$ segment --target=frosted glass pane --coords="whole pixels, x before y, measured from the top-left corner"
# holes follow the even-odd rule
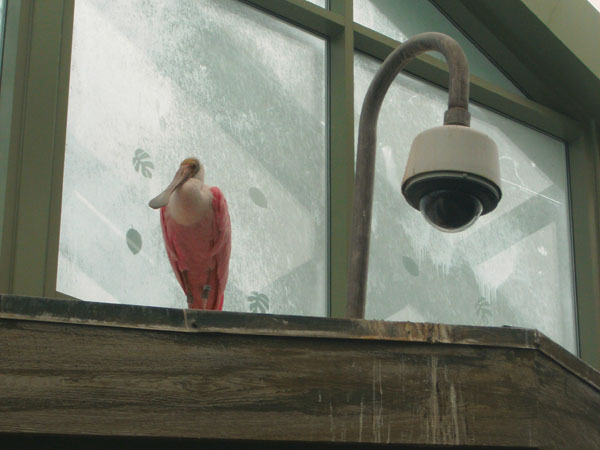
[[[319,6],[323,8],[326,8],[327,6],[327,0],[306,0],[309,2]]]
[[[406,40],[414,35],[425,32],[439,32],[447,34],[453,38],[461,45],[468,59],[471,74],[477,76],[495,84],[510,92],[521,95],[521,91],[505,76],[438,10],[427,0],[354,0],[354,21],[401,42]],[[443,60],[443,56],[436,52],[432,52],[427,54]]]
[[[184,308],[186,301],[168,263],[157,213],[146,204],[169,183],[182,159],[195,155],[206,165],[206,182],[220,187],[228,200],[232,226],[232,256],[224,306],[227,310],[314,315],[327,315],[327,242],[326,41],[240,2],[215,0],[76,1],[70,88],[57,290],[82,299]]]
[[[600,12],[600,0],[588,0],[588,2],[594,6],[594,8]]]
[[[401,193],[401,180],[412,141],[417,134],[428,128],[441,125],[447,104],[447,92],[408,76],[400,75],[393,84],[385,100],[379,117],[372,235],[367,299],[367,317],[391,320],[536,328],[574,353],[576,348],[572,263],[565,146],[559,141],[485,109],[471,104],[472,127],[485,133],[497,143],[500,155],[503,197],[497,209],[479,220],[473,227],[461,233],[449,234],[441,232],[428,225],[420,213],[408,206]],[[356,124],[367,88],[380,62],[357,53],[355,61],[355,110]]]

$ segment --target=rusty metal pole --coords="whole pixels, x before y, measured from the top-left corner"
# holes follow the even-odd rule
[[[470,114],[468,110],[469,86],[469,72],[467,60],[462,49],[455,40],[444,34],[431,32],[414,36],[397,47],[385,60],[375,75],[365,97],[360,117],[353,205],[352,233],[350,254],[346,314],[346,318],[364,318],[365,308],[372,209],[376,143],[376,128],[379,112],[384,98],[391,84],[398,74],[413,58],[422,53],[430,51],[438,51],[445,57],[449,68],[449,95],[448,108],[444,116],[444,125],[470,126]]]

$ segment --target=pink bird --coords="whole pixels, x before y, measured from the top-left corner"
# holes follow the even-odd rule
[[[149,202],[150,207],[156,209],[160,208],[162,232],[168,257],[174,272],[187,297],[188,307],[192,309],[201,309],[222,310],[225,290],[228,277],[231,242],[231,225],[226,201],[219,188],[207,186],[204,182],[205,167],[195,158],[187,158],[182,162],[171,183],[163,192]]]

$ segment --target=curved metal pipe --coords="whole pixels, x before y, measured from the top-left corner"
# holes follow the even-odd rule
[[[444,124],[470,126],[470,115],[468,111],[469,85],[469,72],[467,60],[460,46],[455,40],[444,34],[431,32],[417,35],[409,39],[397,47],[385,60],[375,75],[366,94],[360,117],[353,205],[352,233],[350,254],[346,313],[346,318],[364,318],[368,267],[376,145],[376,128],[379,112],[384,98],[392,82],[403,68],[416,56],[427,51],[438,51],[445,57],[449,68],[449,95],[448,108],[444,116]]]

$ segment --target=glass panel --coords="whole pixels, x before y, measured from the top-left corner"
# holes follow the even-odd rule
[[[461,233],[447,234],[428,226],[420,213],[408,206],[401,193],[401,180],[413,137],[428,128],[441,125],[447,104],[447,92],[406,75],[400,75],[390,88],[379,117],[371,251],[368,287],[367,317],[390,320],[536,328],[574,353],[576,348],[572,263],[565,145],[559,141],[485,109],[471,104],[472,127],[485,133],[497,143],[500,154],[503,198],[495,211],[483,217],[471,228]],[[380,62],[357,53],[355,61],[355,115],[357,123],[364,96]]]
[[[319,6],[323,8],[327,8],[327,0],[306,0],[309,2]]]
[[[314,315],[327,315],[327,236],[326,41],[249,6],[235,1],[205,0],[121,0],[117,1],[89,0],[76,3],[72,61],[57,290],[87,300],[179,307],[187,304],[169,265],[162,239],[158,213],[146,204],[169,183],[183,158],[196,155],[206,166],[207,184],[219,186],[227,198],[232,224],[232,254],[224,310]]]
[[[471,73],[472,74],[495,84],[512,93],[522,95],[521,91],[507,78],[434,6],[429,1],[423,0],[354,0],[354,21],[401,42],[414,35],[425,32],[439,32],[447,34],[456,40],[462,47],[468,59]],[[427,54],[443,60],[443,56],[436,52],[432,52]]]
[[[588,2],[594,6],[594,8],[600,12],[600,0],[588,0]]]

